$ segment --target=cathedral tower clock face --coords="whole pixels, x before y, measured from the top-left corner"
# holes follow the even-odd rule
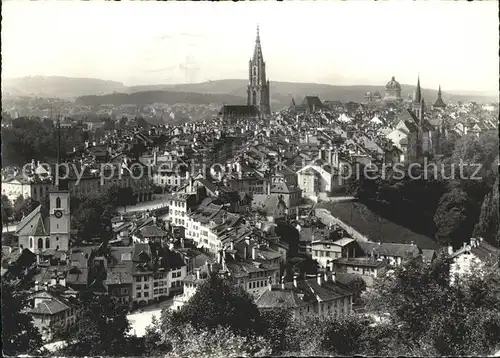
[[[58,210],[57,209],[54,213],[55,217],[57,218],[61,218],[63,215],[62,211]]]

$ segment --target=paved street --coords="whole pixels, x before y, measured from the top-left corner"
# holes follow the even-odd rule
[[[144,307],[142,312],[137,311],[131,314],[127,315],[127,317],[131,325],[131,333],[141,337],[145,335],[146,327],[150,325],[154,316],[159,319],[161,316],[161,310],[166,307],[170,307],[174,301],[171,299],[168,300],[154,305]]]

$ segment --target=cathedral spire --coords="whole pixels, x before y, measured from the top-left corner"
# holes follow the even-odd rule
[[[255,43],[253,59],[254,61],[260,58],[262,59],[262,50],[260,40],[260,34],[259,25],[257,25],[257,30]]]
[[[414,101],[414,103],[420,103],[422,99],[420,83],[420,79],[418,75],[418,79],[416,91]]]

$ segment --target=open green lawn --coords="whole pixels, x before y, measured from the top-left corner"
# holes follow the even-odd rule
[[[421,234],[416,233],[404,227],[394,223],[380,216],[372,211],[363,204],[358,202],[349,202],[327,203],[318,203],[315,208],[322,208],[328,210],[331,214],[356,230],[363,235],[367,237],[372,241],[376,242],[405,243],[411,243],[411,241],[422,249],[434,249],[438,248],[438,244],[431,238]]]

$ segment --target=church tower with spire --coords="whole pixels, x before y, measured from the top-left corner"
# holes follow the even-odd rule
[[[413,103],[413,110],[416,116],[420,121],[423,116],[424,109],[423,106],[423,100],[421,92],[420,80],[418,76],[418,78],[417,86],[416,90]]]
[[[439,84],[438,95],[437,99],[433,106],[433,108],[438,109],[445,109],[446,107],[446,105],[442,99],[441,87]]]
[[[265,116],[270,114],[270,91],[269,80],[266,79],[266,69],[261,47],[259,29],[257,25],[257,32],[253,56],[249,61],[249,82],[247,90],[247,105],[252,106],[256,106],[259,110],[261,115]]]

